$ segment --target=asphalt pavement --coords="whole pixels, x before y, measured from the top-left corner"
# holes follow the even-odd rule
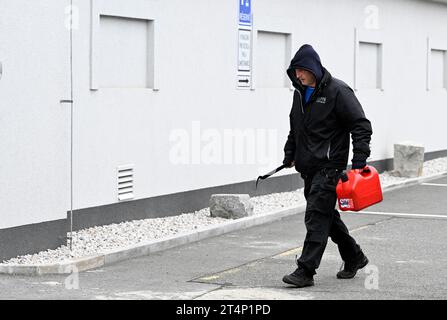
[[[417,185],[394,190],[384,194],[384,201],[359,213],[341,213],[342,218],[370,260],[369,265],[360,271],[354,279],[342,280],[335,277],[342,263],[336,246],[330,240],[315,278],[315,286],[301,289],[294,288],[282,282],[282,276],[295,270],[295,256],[299,254],[305,236],[304,213],[297,214],[272,223],[241,230],[190,244],[96,269],[67,276],[63,275],[28,276],[0,275],[0,299],[213,299],[388,299],[447,299],[447,177]]]

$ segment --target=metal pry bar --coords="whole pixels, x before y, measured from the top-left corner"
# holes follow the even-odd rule
[[[288,166],[284,164],[279,167],[273,170],[265,175],[261,176],[258,177],[256,181],[256,189],[259,182],[259,180],[263,180],[266,179],[272,175],[287,167]]]

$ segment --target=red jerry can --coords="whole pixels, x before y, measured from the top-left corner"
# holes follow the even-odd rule
[[[338,183],[336,189],[339,207],[343,211],[359,211],[365,208],[382,201],[383,198],[379,175],[376,169],[371,166],[367,166],[362,169],[356,169],[350,170],[347,174],[343,174]]]

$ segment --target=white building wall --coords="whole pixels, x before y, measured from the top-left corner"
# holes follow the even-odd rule
[[[29,224],[66,218],[66,213],[70,205],[69,137],[70,112],[69,105],[59,104],[60,99],[69,99],[69,30],[64,27],[64,9],[70,1],[55,1],[49,0],[32,2],[24,0],[0,0],[0,61],[3,67],[3,74],[0,80],[0,229]]]
[[[373,125],[372,155],[370,161],[393,157],[393,143],[405,140],[413,140],[424,144],[427,152],[447,149],[442,132],[447,112],[447,89],[427,90],[427,37],[436,49],[447,49],[447,5],[428,1],[397,0],[393,1],[375,1],[371,12],[370,1],[346,0],[333,1],[253,0],[254,27],[253,60],[253,88],[249,90],[236,90],[238,1],[202,0],[186,1],[122,0],[73,0],[79,11],[79,27],[74,32],[74,209],[117,203],[117,168],[122,165],[134,164],[134,193],[136,199],[251,180],[280,163],[283,157],[283,148],[289,128],[288,118],[293,92],[289,87],[266,88],[258,85],[257,73],[262,67],[257,60],[257,31],[284,33],[290,58],[303,43],[311,43],[319,53],[323,63],[332,75],[355,87],[355,60],[359,64],[355,40],[382,43],[382,89],[358,89],[356,93]],[[0,203],[1,214],[8,217],[1,227],[48,220],[62,216],[68,205],[67,163],[60,160],[64,155],[66,160],[69,146],[61,142],[67,140],[67,110],[59,105],[51,109],[51,120],[41,135],[30,129],[37,123],[25,110],[10,114],[27,129],[18,130],[10,121],[2,130],[2,135],[14,136],[17,130],[23,142],[30,139],[36,156],[41,158],[36,167],[58,169],[34,174],[27,159],[21,166],[16,160],[28,154],[11,139],[1,139],[1,151],[9,150],[11,157],[1,160],[2,176],[6,165],[10,169],[2,183],[3,195],[9,204]],[[65,29],[54,27],[63,23],[64,11],[60,1],[38,1],[52,7],[45,15],[36,17],[32,12],[41,10],[30,5],[28,19],[39,22],[30,33],[19,34],[27,43],[38,36],[39,42],[28,48],[23,44],[8,48],[8,54],[24,55],[34,48],[45,49],[45,58],[38,63],[27,60],[31,68],[41,70],[54,68],[60,78],[39,77],[37,89],[29,86],[35,82],[22,79],[14,84],[15,92],[29,92],[17,99],[8,94],[9,104],[1,103],[1,111],[31,105],[39,111],[49,101],[39,100],[39,106],[29,88],[48,98],[64,96],[66,66],[62,62],[66,36]],[[101,26],[97,18],[101,14],[151,21],[152,27],[147,30],[148,41],[155,45],[146,52],[153,64],[144,66],[153,77],[147,80],[147,88],[142,87],[140,73],[135,87],[103,88],[103,78],[130,84],[115,73],[121,71],[119,58],[114,69],[101,67],[101,47]],[[225,129],[240,129],[255,134],[255,144],[266,140],[256,129],[270,130],[272,141],[267,149],[268,161],[257,155],[253,163],[224,163],[224,153],[220,163],[206,164],[206,159],[194,157],[209,143],[196,138],[199,125],[211,141],[224,143]],[[189,139],[190,164],[173,164],[170,155],[178,140],[169,139],[183,134]],[[23,194],[34,194],[30,187],[60,191],[54,195],[55,203],[49,204],[48,197],[34,195],[23,204]],[[117,43],[116,50],[142,35],[141,23],[135,23],[135,33],[129,33],[126,43]],[[1,0],[0,21],[4,24],[4,7],[12,9],[11,1]],[[57,33],[57,49],[54,41],[43,41],[45,32]],[[15,38],[0,31],[0,42],[12,43]],[[367,29],[375,26],[374,8],[378,9],[378,29]],[[17,7],[14,15],[24,19],[23,11]],[[6,86],[6,77],[0,80],[0,91]],[[54,144],[47,144],[48,135],[57,140]],[[235,145],[231,145],[222,152],[235,151]],[[8,19],[8,27],[15,25],[19,23]],[[38,153],[49,148],[55,152]],[[20,212],[11,216],[3,212]],[[257,146],[254,153],[264,151]],[[25,167],[29,174],[22,174]],[[42,177],[47,180],[43,187]]]

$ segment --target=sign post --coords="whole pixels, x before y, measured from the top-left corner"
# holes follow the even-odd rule
[[[251,83],[252,51],[252,26],[253,18],[252,11],[251,0],[238,0],[239,4],[238,27],[238,58],[237,81],[237,87],[241,89],[248,89],[251,87]]]

